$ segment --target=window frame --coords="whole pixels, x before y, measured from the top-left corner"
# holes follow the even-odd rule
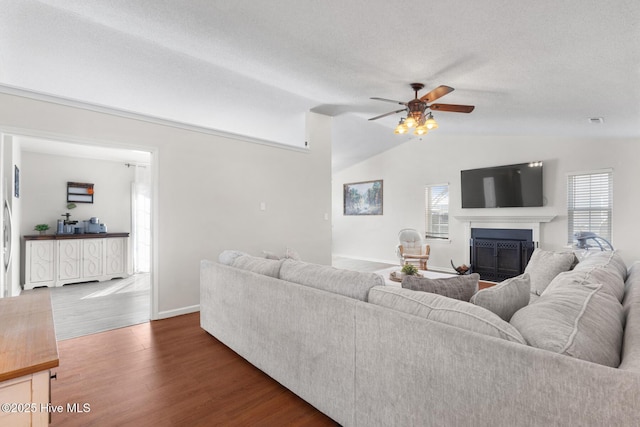
[[[448,183],[430,184],[425,185],[425,201],[424,205],[425,209],[424,213],[425,215],[425,239],[441,241],[450,241],[450,223],[449,219],[450,205],[450,184]],[[446,233],[442,233],[442,231],[435,231],[432,222],[430,213],[433,211],[432,202],[432,197],[431,193],[432,189],[437,187],[446,187],[446,194],[447,198],[446,209]],[[438,225],[440,228],[444,225],[441,221]]]
[[[574,233],[578,231],[583,231],[592,232],[608,241],[612,241],[613,229],[613,223],[612,225],[614,203],[613,198],[613,168],[606,168],[594,170],[580,171],[567,173],[567,199],[567,239],[569,244],[573,244],[575,241]],[[583,188],[577,188],[576,177],[580,177],[591,180],[598,175],[607,175],[605,185],[591,182]],[[603,216],[603,211],[607,223],[606,230],[603,234],[601,225],[597,230],[592,223],[591,216]],[[580,212],[587,213],[589,217],[587,221],[589,229],[585,229],[575,217],[576,212]],[[577,200],[576,193],[588,191],[588,196],[583,196],[583,200]],[[605,204],[599,204],[593,200],[596,197],[604,198],[608,202]],[[588,206],[576,207],[576,204],[583,204],[588,202]],[[604,190],[606,193],[593,194]]]

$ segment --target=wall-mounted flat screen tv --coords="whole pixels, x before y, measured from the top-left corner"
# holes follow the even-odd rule
[[[461,171],[461,182],[462,208],[491,208],[514,207],[536,207],[543,206],[543,171],[542,162],[525,163]]]

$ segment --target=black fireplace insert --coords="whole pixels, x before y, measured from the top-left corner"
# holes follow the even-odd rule
[[[479,274],[482,280],[499,282],[522,274],[536,246],[531,229],[504,229],[472,228],[470,244],[471,262],[471,271]]]

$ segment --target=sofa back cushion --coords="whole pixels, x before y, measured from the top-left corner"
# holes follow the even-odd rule
[[[383,277],[374,273],[369,273],[338,269],[330,266],[314,264],[290,259],[284,259],[280,271],[279,278],[284,280],[350,297],[363,301],[367,301],[367,297],[370,289],[374,286],[384,285],[384,281]]]
[[[508,322],[516,311],[528,304],[530,299],[530,278],[527,272],[523,274],[506,280],[494,286],[479,291],[471,298],[470,302],[476,305],[483,307],[496,314],[501,318]]]
[[[518,329],[529,345],[539,348],[612,367],[619,367],[623,333],[623,319],[622,306],[617,299],[603,290],[603,286],[599,284],[585,284],[573,279],[569,276],[559,276],[536,301],[516,312],[509,322]]]
[[[256,257],[248,255],[243,255],[235,258],[231,266],[276,278],[278,277],[283,260],[275,260]]]
[[[405,276],[402,281],[402,288],[418,291],[434,293],[455,299],[468,302],[471,298],[478,290],[479,274],[475,273],[468,275],[462,275],[443,278],[435,278],[435,279],[410,275]]]
[[[527,343],[516,328],[501,319],[493,313],[481,307],[462,301],[436,294],[386,286],[376,286],[369,291],[369,302],[375,304],[396,310],[478,333],[524,344]]]
[[[559,273],[570,270],[577,263],[577,258],[573,252],[555,252],[539,249],[535,249],[526,267],[524,272],[529,274],[531,283],[531,293],[537,295],[541,295],[544,290]]]
[[[625,262],[617,251],[599,251],[597,252],[589,252],[588,255],[583,258],[576,267],[576,269],[599,267],[605,267],[610,269],[618,275],[623,282],[626,280],[628,272]]]

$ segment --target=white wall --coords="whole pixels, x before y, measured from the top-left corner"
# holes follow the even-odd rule
[[[11,95],[0,94],[0,130],[29,130],[62,136],[67,140],[88,140],[119,147],[152,151],[157,200],[154,220],[157,231],[155,265],[157,269],[159,318],[199,309],[199,261],[206,258],[215,259],[222,250],[229,248],[241,249],[259,256],[263,250],[283,253],[286,247],[295,248],[306,261],[331,264],[331,223],[323,217],[331,208],[331,119],[324,116],[309,113],[307,127],[310,150],[291,150],[177,128]],[[260,211],[260,202],[266,202],[266,211]]]
[[[125,166],[124,162],[107,161],[54,155],[24,151],[22,155],[21,184],[21,196],[23,209],[20,235],[39,234],[33,229],[36,224],[46,223],[50,226],[49,234],[55,234],[58,219],[64,219],[63,214],[69,212],[72,220],[83,221],[95,216],[108,226],[108,232],[131,232],[131,183],[134,179],[134,170]],[[94,203],[76,203],[77,207],[71,210],[67,209],[67,183],[69,182],[94,183]]]
[[[613,244],[619,250],[627,262],[640,259],[639,231],[635,223],[640,206],[640,201],[635,195],[634,187],[640,180],[640,141],[627,139],[607,140],[576,138],[520,136],[439,136],[436,131],[422,139],[408,142],[333,175],[333,254],[380,261],[397,262],[394,251],[398,231],[403,228],[415,228],[424,233],[424,186],[428,184],[450,183],[450,242],[431,241],[431,268],[450,269],[450,259],[456,264],[469,263],[464,234],[465,224],[455,219],[456,215],[482,214],[489,215],[557,215],[552,221],[541,226],[541,247],[550,250],[561,250],[567,247],[566,176],[567,172],[607,168],[613,168],[614,185]],[[544,191],[546,206],[538,208],[479,209],[461,209],[460,182],[460,170],[524,162],[544,160]],[[370,217],[342,215],[343,183],[384,179],[384,215]],[[393,144],[393,134],[388,143]]]

